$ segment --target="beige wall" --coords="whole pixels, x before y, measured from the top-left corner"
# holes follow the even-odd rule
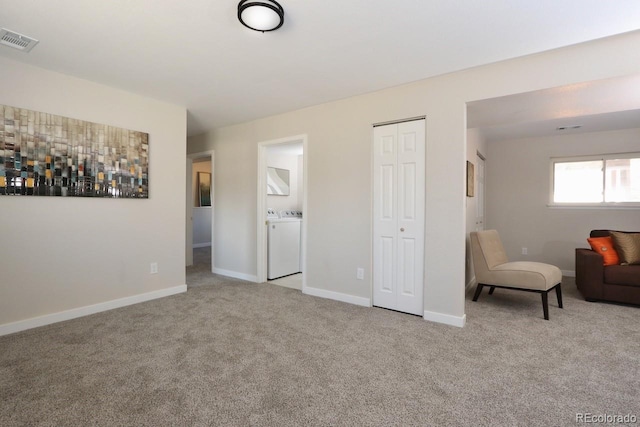
[[[185,285],[184,234],[186,116],[186,109],[82,80],[0,58],[0,103],[149,133],[150,166],[149,171],[149,200],[125,200],[43,197],[18,197],[0,196],[0,209],[2,216],[0,223],[0,326],[40,316],[49,315],[114,300]],[[150,262],[158,262],[159,274],[150,275]]]
[[[617,37],[472,69],[381,91],[224,128],[190,139],[187,151],[196,152],[215,149],[216,249],[216,267],[251,275],[256,275],[256,192],[257,142],[307,133],[308,210],[304,213],[308,225],[307,286],[325,291],[367,299],[371,296],[372,243],[371,238],[371,155],[372,123],[426,115],[426,188],[425,317],[456,324],[464,321],[466,211],[465,206],[466,102],[608,77],[636,73],[640,62],[640,31]],[[356,267],[365,267],[365,280],[356,280]]]
[[[592,229],[616,229],[634,231],[640,230],[640,209],[567,208],[548,207],[551,185],[550,158],[640,151],[640,128],[607,132],[591,133],[495,142],[489,142],[487,166],[488,172],[487,208],[488,226],[499,230],[506,251],[511,260],[527,260],[545,262],[554,264],[567,273],[573,274],[575,270],[575,247],[588,247],[586,239]],[[522,247],[528,248],[528,255],[522,255]]]

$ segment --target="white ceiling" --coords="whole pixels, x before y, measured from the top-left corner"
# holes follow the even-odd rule
[[[276,32],[263,34],[249,30],[237,22],[237,0],[0,0],[0,26],[39,39],[40,43],[27,54],[0,45],[0,55],[184,106],[188,109],[188,134],[194,135],[216,127],[237,123],[372,91],[458,70],[640,29],[640,2],[636,0],[455,0],[324,0],[320,1],[280,0],[285,10],[285,25]]]
[[[467,103],[467,128],[479,128],[486,141],[493,141],[548,136],[572,133],[597,132],[640,127],[640,74],[577,84]],[[571,127],[581,126],[577,129],[558,130],[559,127]]]

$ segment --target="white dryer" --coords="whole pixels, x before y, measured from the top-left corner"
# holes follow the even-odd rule
[[[268,265],[267,278],[270,280],[289,275],[301,272],[300,258],[301,238],[301,230],[302,212],[293,210],[289,211],[282,211],[279,215],[275,215],[272,210],[269,210],[267,223],[268,227]]]

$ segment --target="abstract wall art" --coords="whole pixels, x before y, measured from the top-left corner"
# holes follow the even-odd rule
[[[64,196],[118,198],[148,198],[148,168],[149,154],[148,133],[139,132],[10,106],[0,105],[0,195],[27,196]]]
[[[475,190],[474,181],[475,181],[474,164],[468,161],[466,163],[467,167],[466,171],[467,175],[467,179],[466,192],[467,197],[474,197]]]
[[[290,171],[286,169],[282,169],[271,167],[267,167],[267,195],[273,195],[290,196]]]
[[[198,172],[198,182],[199,202],[199,206],[202,207],[211,206],[211,173],[203,172]]]

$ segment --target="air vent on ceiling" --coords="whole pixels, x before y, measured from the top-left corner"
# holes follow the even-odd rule
[[[4,28],[0,29],[0,44],[4,45],[20,50],[24,52],[29,52],[38,42],[38,40],[29,37]]]
[[[565,126],[557,127],[556,130],[559,131],[574,130],[578,129],[582,127],[582,125],[572,125],[570,126]]]

